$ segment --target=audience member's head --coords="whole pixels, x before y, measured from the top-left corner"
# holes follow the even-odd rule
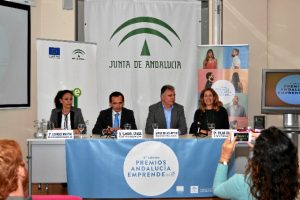
[[[25,168],[25,164],[23,160],[21,151],[20,147],[17,142],[12,140],[8,140],[2,139],[0,142],[0,200],[5,199],[9,196],[24,196],[24,194],[27,190],[28,180],[28,174]]]
[[[253,156],[250,160],[245,174],[249,175],[249,182],[251,194],[258,200],[291,200],[296,198],[299,190],[299,170],[297,149],[285,133],[274,127],[269,128],[264,130],[256,140],[253,150]]]

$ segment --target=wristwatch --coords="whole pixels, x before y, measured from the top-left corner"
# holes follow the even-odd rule
[[[220,164],[225,165],[227,166],[228,164],[228,162],[226,161],[219,161]]]

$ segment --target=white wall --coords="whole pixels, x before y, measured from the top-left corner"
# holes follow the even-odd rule
[[[26,139],[32,137],[33,137],[33,122],[37,117],[37,79],[36,74],[37,70],[36,63],[36,38],[45,38],[69,40],[74,40],[75,36],[75,9],[71,10],[62,10],[62,0],[36,0],[36,6],[31,8],[31,79],[31,107],[27,109],[14,109],[0,110],[0,138],[14,139],[14,140],[18,141],[21,146],[24,156],[23,154],[24,160],[27,155],[27,146]]]
[[[300,0],[294,0],[284,1],[276,0],[225,0],[224,3],[224,44],[239,43],[248,43],[250,46],[250,51],[249,90],[249,117],[250,123],[253,122],[253,115],[261,115],[261,72],[263,68],[300,68],[300,53],[299,49],[300,43],[299,36],[300,32],[300,28],[298,20],[300,19],[300,13],[298,9],[300,5]],[[282,115],[266,115],[266,127],[273,125],[278,126],[282,126]]]

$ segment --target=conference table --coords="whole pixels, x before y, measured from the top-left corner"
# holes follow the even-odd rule
[[[84,198],[168,198],[213,197],[212,188],[213,180],[220,154],[223,139],[197,138],[189,134],[185,134],[178,139],[153,139],[151,135],[145,135],[143,139],[126,140],[112,139],[95,135],[87,135],[82,138],[78,138],[65,140],[49,139],[27,139],[28,150],[29,192],[31,195],[33,183],[68,183],[68,194],[80,196]],[[228,173],[233,174],[233,165],[231,165]]]

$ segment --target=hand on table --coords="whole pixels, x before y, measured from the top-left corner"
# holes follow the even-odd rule
[[[119,128],[113,128],[109,126],[108,125],[107,129],[105,129],[104,133],[108,135],[110,135],[115,131],[117,131],[121,129]]]
[[[80,134],[80,133],[79,129],[73,129],[73,133],[76,134]]]

